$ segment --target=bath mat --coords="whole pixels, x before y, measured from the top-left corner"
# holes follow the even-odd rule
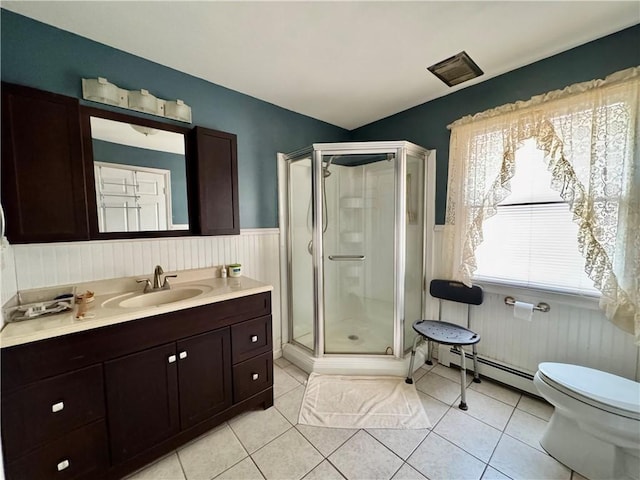
[[[369,428],[414,429],[430,428],[431,425],[413,384],[406,384],[404,378],[388,376],[357,376],[327,375],[312,373],[308,380],[299,415],[298,423],[308,425],[339,428]]]

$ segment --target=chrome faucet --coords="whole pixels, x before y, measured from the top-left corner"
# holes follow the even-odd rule
[[[153,279],[153,290],[158,290],[162,288],[160,283],[161,277],[161,276],[164,272],[162,267],[159,265],[157,265],[154,270]],[[166,280],[165,278],[165,282],[166,284]]]
[[[167,278],[174,278],[178,276],[176,274],[172,275],[165,275],[164,279],[161,283],[161,276],[164,272],[163,268],[159,265],[157,265],[154,270],[153,277],[153,283],[148,279],[137,280],[138,283],[145,283],[144,292],[145,293],[161,290],[166,290],[170,289],[170,285]]]

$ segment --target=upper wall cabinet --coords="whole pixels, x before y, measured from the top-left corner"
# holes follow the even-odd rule
[[[85,184],[79,120],[79,102],[75,99],[29,88],[2,83],[2,202],[6,215],[6,234],[11,243],[31,243],[57,241],[88,240],[89,236],[85,194]]]
[[[112,111],[80,106],[77,99],[25,87],[2,83],[2,202],[7,218],[7,237],[11,243],[26,243],[125,238],[143,238],[188,235],[218,235],[239,234],[237,157],[236,135],[197,127],[192,129]]]
[[[197,218],[200,235],[220,235],[239,234],[238,180],[237,161],[237,146],[236,135],[200,127],[196,127],[191,133],[191,142],[196,160],[193,164],[194,172],[193,176],[196,180],[197,200],[195,204],[197,211],[193,214]]]

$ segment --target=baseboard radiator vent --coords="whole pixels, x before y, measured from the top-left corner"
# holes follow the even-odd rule
[[[494,360],[489,359],[479,354],[478,356],[479,372],[481,376],[490,378],[504,384],[534,395],[539,396],[539,394],[533,383],[533,374],[509,365],[500,363]],[[446,366],[455,366],[460,367],[460,353],[445,345],[440,345],[438,349],[438,362]],[[473,371],[473,358],[471,352],[465,352],[467,372]]]

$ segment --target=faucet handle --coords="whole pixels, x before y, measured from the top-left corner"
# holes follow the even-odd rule
[[[145,293],[147,293],[152,287],[151,282],[150,280],[145,278],[145,279],[136,280],[137,283],[145,283],[144,292]]]
[[[170,285],[168,282],[168,278],[175,278],[179,275],[175,274],[173,275],[165,275],[164,280],[162,285],[162,289],[170,289]]]

